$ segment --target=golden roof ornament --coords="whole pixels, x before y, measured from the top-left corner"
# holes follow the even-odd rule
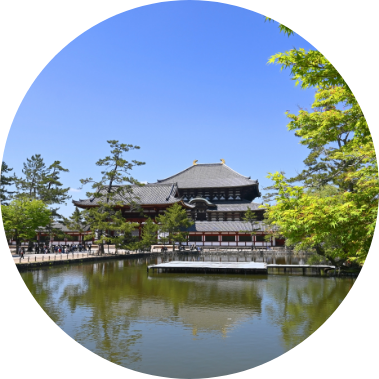
[[[225,160],[224,159],[220,159],[223,165],[224,163],[225,165]]]
[[[193,163],[193,165],[197,165],[198,160],[194,160]]]

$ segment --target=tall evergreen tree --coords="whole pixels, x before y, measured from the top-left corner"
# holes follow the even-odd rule
[[[121,209],[126,205],[133,209],[138,209],[138,198],[133,194],[132,185],[143,185],[130,175],[130,171],[136,166],[144,165],[146,163],[133,160],[129,162],[122,156],[131,150],[139,149],[141,147],[121,143],[117,140],[108,140],[111,150],[111,155],[97,161],[95,165],[105,168],[101,172],[101,179],[96,181],[91,178],[81,179],[81,185],[92,184],[92,191],[87,192],[86,195],[93,200],[97,207],[86,209],[83,214],[86,222],[89,226],[99,245],[99,250],[102,255],[104,252],[104,242],[110,242],[115,243],[120,246],[126,243],[127,237],[136,227],[136,223],[127,223],[122,215]]]
[[[174,244],[173,250],[175,250],[175,242],[179,242],[179,244],[186,241],[189,233],[186,230],[194,223],[188,219],[186,210],[179,204],[175,203],[167,209],[163,215],[159,215],[156,219],[159,225],[159,230],[164,233],[168,233],[168,240]]]
[[[22,196],[26,195],[33,199],[37,199],[42,201],[48,205],[62,204],[72,197],[68,195],[69,187],[64,188],[60,180],[60,174],[63,172],[68,172],[68,169],[63,168],[60,161],[54,161],[50,166],[46,167],[43,159],[40,154],[37,154],[28,159],[23,165],[22,173],[24,174],[24,177],[19,178],[15,181],[18,192],[18,194]]]
[[[50,206],[51,214],[51,219],[47,227],[50,235],[58,235],[61,233],[59,229],[54,227],[54,223],[61,220],[61,215],[58,213],[59,207],[52,207],[55,205],[63,204],[72,197],[68,195],[69,187],[64,188],[60,180],[61,173],[68,172],[68,169],[63,168],[60,161],[54,161],[50,166],[46,166],[44,161],[40,154],[35,154],[24,162],[22,171],[23,177],[17,178],[15,182],[17,189],[16,197],[19,198],[27,196],[30,199],[41,200],[45,205]],[[32,241],[29,241],[29,252],[32,248]]]
[[[151,218],[147,218],[142,230],[142,237],[139,246],[143,249],[150,248],[152,244],[153,245],[157,243],[157,239],[158,225],[153,222]]]
[[[14,191],[9,191],[9,186],[11,186],[15,181],[17,179],[15,175],[11,176],[6,176],[6,174],[14,170],[12,169],[14,168],[10,168],[3,160],[1,168],[0,187],[0,200],[1,204],[6,205],[8,205],[8,201],[9,202]]]
[[[242,230],[239,232],[248,233],[255,236],[256,232],[260,230],[260,224],[258,220],[258,216],[257,216],[256,212],[252,211],[250,207],[247,207],[247,210],[242,218],[242,220],[248,224],[249,224],[249,230]]]
[[[258,216],[257,216],[256,212],[252,211],[250,207],[247,207],[247,210],[242,218],[242,222],[243,221],[250,226],[247,230],[240,230],[239,232],[243,233],[247,233],[253,236],[257,234],[256,232],[260,230],[261,230],[260,223],[258,220]],[[254,244],[252,244],[252,249],[254,248]]]
[[[63,224],[70,230],[79,232],[79,233],[83,238],[86,228],[86,224],[85,224],[82,212],[76,207],[75,206],[75,210],[69,218],[63,218]]]

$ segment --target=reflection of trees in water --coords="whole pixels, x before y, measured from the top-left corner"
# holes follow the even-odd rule
[[[257,283],[249,278],[224,275],[220,276],[206,276],[160,275],[148,278],[144,261],[124,260],[56,268],[48,270],[38,270],[23,274],[24,279],[32,293],[43,309],[57,324],[70,327],[70,333],[76,340],[96,353],[113,362],[120,363],[126,359],[136,361],[141,358],[133,350],[132,346],[142,337],[139,331],[130,330],[132,321],[143,321],[182,322],[182,325],[201,331],[216,331],[220,333],[237,321],[261,312],[261,296]],[[76,315],[70,325],[70,312]]]
[[[49,269],[41,269],[24,272],[21,275],[27,287],[38,303],[45,312],[55,323],[60,324],[64,318],[65,314],[63,309],[56,300],[60,289],[64,283],[64,279],[62,275],[51,276]],[[62,268],[60,268],[58,272],[62,273]]]
[[[286,276],[285,278],[285,285],[279,286],[273,283],[267,286],[267,295],[274,299],[274,302],[268,302],[264,309],[273,323],[281,327],[283,342],[287,350],[292,348],[300,343],[320,327],[331,315],[337,308],[343,300],[354,282],[354,279],[340,278],[310,278],[292,277]]]
[[[60,302],[67,302],[72,310],[81,309],[90,310],[89,315],[82,319],[74,336],[75,340],[106,359],[117,364],[121,364],[126,360],[130,363],[141,359],[140,355],[133,351],[133,346],[141,337],[141,333],[130,332],[130,326],[138,307],[138,301],[125,299],[125,290],[129,284],[125,276],[121,275],[118,266],[118,262],[107,263],[87,264],[73,268],[80,271],[83,279],[83,284],[75,287],[67,287],[60,298]]]

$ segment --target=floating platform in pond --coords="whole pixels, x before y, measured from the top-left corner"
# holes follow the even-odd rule
[[[147,271],[153,270],[153,273],[156,269],[159,272],[183,272],[188,273],[192,272],[201,273],[224,273],[267,274],[267,264],[258,262],[199,262],[177,261],[173,261],[171,262],[163,263],[155,265],[151,265],[147,267]]]

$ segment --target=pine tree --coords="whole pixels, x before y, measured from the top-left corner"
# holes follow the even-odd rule
[[[247,233],[251,235],[252,236],[256,234],[256,232],[260,230],[260,224],[258,220],[258,216],[257,216],[256,212],[252,211],[250,207],[247,207],[247,210],[242,218],[242,220],[248,224],[249,224],[249,230],[242,230],[238,232],[243,233]]]
[[[75,208],[75,209],[71,216],[68,219],[66,218],[63,219],[63,224],[70,230],[74,231],[78,231],[81,236],[83,236],[86,229],[86,224],[85,224],[82,212],[76,207]]]
[[[72,197],[68,195],[69,187],[64,188],[60,180],[60,174],[63,172],[68,172],[68,169],[63,168],[60,161],[54,161],[48,168],[40,154],[35,154],[24,163],[22,171],[24,175],[23,177],[15,179],[17,190],[16,198],[26,198],[40,200],[45,204],[49,206],[51,211],[51,219],[47,227],[49,234],[52,235],[62,236],[60,229],[54,227],[54,223],[61,219],[63,217],[58,213],[59,207],[54,208],[53,205],[63,204]],[[28,251],[31,251],[32,247],[32,241],[29,241]]]
[[[167,209],[163,215],[159,215],[156,219],[159,225],[159,229],[161,233],[167,233],[169,242],[173,242],[173,250],[175,250],[175,242],[179,242],[179,244],[186,241],[189,233],[185,230],[194,224],[188,218],[186,210],[179,204],[175,203]]]
[[[43,159],[40,154],[35,154],[23,164],[22,174],[23,173],[25,177],[17,178],[15,181],[18,192],[18,196],[27,196],[31,199],[35,199],[43,201],[46,205],[62,204],[72,197],[68,195],[69,187],[63,189],[63,185],[60,181],[60,174],[63,172],[68,172],[68,169],[63,168],[60,161],[55,161],[50,166],[46,167]]]
[[[147,218],[147,219],[142,230],[142,237],[140,242],[140,246],[142,249],[146,249],[151,247],[151,245],[157,244],[157,239],[158,225],[153,222],[151,218]]]
[[[85,194],[94,201],[95,207],[87,209],[83,212],[85,220],[93,232],[99,247],[100,254],[104,254],[104,242],[110,242],[115,243],[119,246],[126,246],[127,242],[130,238],[131,231],[135,229],[138,224],[126,222],[122,215],[121,210],[126,204],[132,209],[138,209],[138,198],[133,194],[132,185],[143,185],[130,175],[130,171],[136,166],[144,165],[146,163],[133,160],[130,162],[123,158],[123,154],[141,147],[121,143],[117,140],[108,140],[111,150],[111,155],[97,161],[96,165],[105,168],[101,173],[101,179],[96,181],[91,178],[81,179],[81,185],[92,183],[92,190]],[[118,234],[117,236],[112,236],[111,232]]]
[[[0,200],[1,204],[6,205],[8,205],[8,201],[10,201],[11,197],[14,192],[15,191],[10,191],[6,188],[10,186],[15,182],[16,178],[17,179],[15,175],[11,176],[4,175],[14,170],[10,168],[3,160],[1,168],[0,187]]]

